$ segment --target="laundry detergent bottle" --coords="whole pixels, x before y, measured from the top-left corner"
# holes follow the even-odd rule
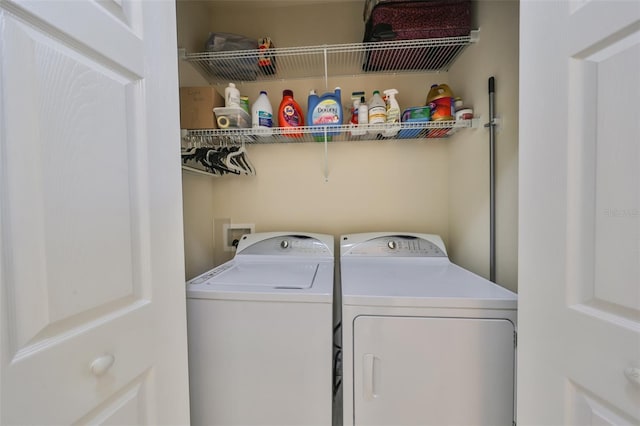
[[[304,126],[304,115],[298,103],[294,99],[292,90],[286,89],[283,92],[283,97],[278,110],[278,123],[279,127],[288,128],[292,128]],[[286,130],[282,133],[289,137],[302,137],[302,132],[295,132]]]
[[[447,84],[433,84],[431,87],[426,100],[426,104],[431,108],[431,120],[436,121],[447,121],[455,119],[455,105],[454,110],[452,114],[453,97],[453,93]]]
[[[259,134],[264,136],[272,134],[273,118],[273,112],[271,104],[266,91],[261,91],[260,94],[252,106],[252,128],[261,130]]]
[[[309,126],[324,127],[322,128],[341,126],[343,122],[343,113],[341,99],[341,91],[340,87],[336,87],[333,92],[328,92],[320,96],[316,94],[316,92],[312,90],[309,95],[308,100],[307,122]],[[313,133],[314,138],[319,141],[324,141],[325,133],[324,128],[322,131]],[[329,135],[337,135],[340,131],[327,131],[326,134]],[[327,136],[327,141],[332,139]]]

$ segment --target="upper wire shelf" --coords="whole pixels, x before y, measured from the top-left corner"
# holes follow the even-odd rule
[[[367,73],[436,72],[445,72],[467,46],[478,41],[480,31],[474,30],[467,36],[425,39],[327,45],[300,47],[274,48],[266,51],[257,49],[221,52],[188,53],[181,48],[182,58],[195,66],[211,84],[233,81],[256,81],[352,75]],[[272,67],[260,68],[258,60],[266,56],[274,62]]]

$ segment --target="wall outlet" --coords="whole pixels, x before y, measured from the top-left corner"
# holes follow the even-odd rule
[[[246,234],[250,234],[255,232],[255,224],[223,224],[223,243],[224,251],[228,251],[232,252],[235,251],[238,244],[242,236]]]

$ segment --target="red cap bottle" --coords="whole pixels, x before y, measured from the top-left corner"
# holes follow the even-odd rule
[[[278,115],[278,120],[279,126],[287,128],[304,126],[304,116],[298,103],[294,99],[292,90],[286,89],[283,92],[283,98],[280,104]],[[285,132],[284,134],[289,137],[302,137],[302,132]]]

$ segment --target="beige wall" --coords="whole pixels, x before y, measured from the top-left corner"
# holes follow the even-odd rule
[[[183,182],[183,209],[185,244],[185,267],[187,277],[193,277],[210,269],[214,258],[214,226],[213,219],[214,209],[213,194],[211,188],[213,178],[209,176],[183,171],[182,176]]]
[[[325,4],[319,1],[280,1],[264,0],[262,1],[225,1],[213,3],[214,12],[211,16],[211,31],[239,33],[254,38],[269,36],[274,42],[276,47],[286,47],[358,42],[362,41],[364,26],[362,16],[364,0],[341,1]]]
[[[461,96],[466,104],[473,106],[474,112],[482,118],[482,125],[488,121],[488,78],[493,75],[496,81],[495,108],[500,124],[496,132],[496,282],[515,291],[517,287],[517,258],[518,106],[518,41],[519,3],[515,0],[480,0],[474,3],[474,14],[480,33],[479,42],[467,49],[455,63],[448,74],[456,95]],[[489,131],[483,128],[466,132],[449,142],[449,240],[450,255],[456,263],[488,278],[489,268]]]
[[[184,49],[188,52],[197,52],[202,51],[211,26],[210,21],[213,12],[212,7],[212,3],[207,0],[203,1],[199,0],[176,0],[176,6],[177,28],[177,44],[179,49]],[[208,85],[207,80],[193,68],[184,61],[178,60],[179,70],[180,86],[199,86]]]
[[[214,258],[213,219],[213,194],[211,189],[212,177],[182,171],[183,186],[183,205],[185,252],[185,277],[190,278],[208,270],[213,264]],[[176,4],[178,47],[187,49],[187,51],[197,51],[202,48],[201,35],[208,31],[211,13],[209,1],[179,0]],[[180,86],[198,86],[207,84],[206,80],[201,76],[189,65],[179,59]]]
[[[462,130],[448,140],[344,142],[328,144],[328,175],[325,180],[325,153],[323,144],[249,145],[249,155],[258,172],[256,177],[238,177],[206,178],[210,183],[199,185],[197,191],[204,191],[203,199],[211,198],[213,205],[185,203],[185,218],[189,217],[188,209],[199,208],[199,220],[209,219],[227,220],[233,223],[254,223],[258,232],[276,230],[309,231],[333,234],[336,238],[345,233],[383,230],[427,232],[441,234],[456,261],[482,275],[488,275],[488,183],[488,162],[483,160],[488,144],[488,132],[484,129]],[[486,119],[486,77],[495,74],[500,90],[506,95],[506,77],[493,69],[496,62],[510,63],[511,58],[500,53],[482,54],[495,49],[491,41],[483,42],[484,35],[499,34],[505,39],[513,38],[517,50],[517,9],[507,4],[506,11],[499,12],[500,19],[485,11],[505,2],[483,2],[476,13],[488,25],[501,25],[491,31],[482,22],[481,45],[470,47],[450,73],[434,73],[379,76],[330,78],[326,87],[323,79],[239,84],[240,91],[253,101],[260,90],[267,89],[275,111],[280,101],[282,90],[290,87],[304,110],[309,89],[325,90],[340,85],[345,102],[353,90],[365,90],[368,97],[374,89],[397,88],[401,108],[424,104],[428,89],[432,83],[449,83],[454,91],[467,99]],[[278,47],[332,43],[359,42],[362,37],[362,1],[325,5],[311,4],[304,6],[264,6],[266,2],[216,2],[212,7],[211,27],[218,31],[240,32],[252,37],[270,35]],[[187,244],[188,277],[221,261],[219,248],[205,244]],[[500,186],[501,201],[510,200],[500,211],[503,219],[508,207],[516,205],[516,176],[511,186],[509,168],[501,170],[501,179],[508,181]],[[515,257],[510,261],[505,256],[500,260],[498,277],[503,285],[515,289]],[[181,69],[181,86],[204,84],[203,80],[184,62]],[[179,35],[188,30],[184,13],[205,14],[192,4],[185,8],[178,1]],[[499,250],[516,251],[515,233],[510,236],[503,224]],[[185,224],[186,239],[210,239],[206,232],[186,232],[190,226]],[[190,180],[185,178],[185,193],[193,194],[193,188],[186,188]],[[272,25],[284,17],[289,17],[286,24]],[[505,26],[501,19],[507,18],[516,23]],[[508,77],[517,83],[517,62],[514,76]],[[517,109],[517,95],[512,104]],[[243,12],[248,5],[252,13]],[[330,27],[322,23],[333,22]]]

